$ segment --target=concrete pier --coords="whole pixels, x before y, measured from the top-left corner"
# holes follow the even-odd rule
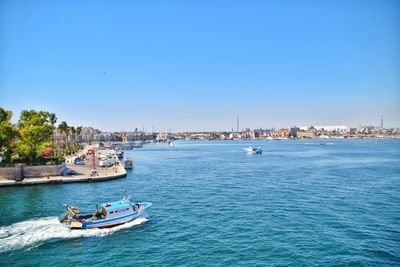
[[[100,155],[107,155],[113,152],[112,150],[97,150],[95,147],[96,151],[96,168],[98,175],[96,176],[90,176],[90,172],[93,168],[92,163],[92,156],[88,156],[85,161],[85,165],[76,165],[72,162],[75,157],[70,157],[66,159],[66,167],[77,173],[69,176],[50,176],[32,177],[19,180],[0,179],[0,187],[9,186],[37,185],[42,184],[55,184],[66,183],[89,182],[103,181],[121,178],[126,177],[127,173],[125,169],[118,159],[115,166],[109,167],[99,167],[99,161],[97,157]],[[79,154],[85,153],[89,149],[93,149],[93,147],[87,147]]]

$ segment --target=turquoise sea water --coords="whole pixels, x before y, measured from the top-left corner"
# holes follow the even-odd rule
[[[139,150],[125,152],[135,160],[136,167],[126,178],[107,182],[8,188],[0,188],[0,266],[51,266],[97,266],[258,266],[284,265],[301,266],[367,266],[400,265],[400,140],[365,140],[291,141],[189,141],[175,142],[175,149],[163,144],[148,145]],[[68,203],[92,209],[99,203],[115,200],[131,192],[135,199],[154,202],[146,217],[116,228],[70,231],[58,223],[56,216],[63,212],[63,204]],[[264,151],[263,155],[247,155],[242,149],[250,145],[261,145]]]

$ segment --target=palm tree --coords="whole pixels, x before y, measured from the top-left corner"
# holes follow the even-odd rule
[[[76,132],[77,134],[79,138],[82,132],[82,126],[78,126],[76,129]],[[79,140],[81,140],[80,137]]]
[[[60,135],[64,136],[66,134],[68,130],[68,126],[66,122],[64,121],[63,121],[59,124],[58,129],[59,133],[60,131]],[[64,139],[64,146],[66,142]]]
[[[58,129],[61,135],[63,135],[67,132],[68,128],[68,126],[66,122],[64,121],[63,121],[59,124]]]
[[[72,140],[75,141],[76,137],[76,128],[72,126],[71,125],[70,129],[72,136]]]
[[[71,128],[68,126],[67,127],[65,130],[66,142],[65,141],[66,145],[70,139]]]
[[[55,127],[55,123],[57,122],[57,118],[55,114],[54,113],[50,113],[49,118],[50,122],[53,127],[54,130]],[[54,150],[54,131],[53,129],[52,138],[52,147]]]

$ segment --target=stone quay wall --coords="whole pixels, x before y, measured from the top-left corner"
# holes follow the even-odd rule
[[[21,165],[14,167],[0,167],[0,179],[3,179],[19,181],[23,180],[25,178],[43,177],[54,176],[60,176],[62,172],[66,167],[65,164],[55,165],[28,166]]]

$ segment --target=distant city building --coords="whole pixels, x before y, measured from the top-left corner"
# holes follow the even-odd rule
[[[314,138],[315,136],[315,135],[314,131],[310,130],[306,130],[308,131],[301,131],[297,132],[297,133],[296,137],[299,138]]]
[[[347,126],[341,125],[321,125],[313,126],[309,125],[311,126],[298,126],[300,132],[301,131],[308,131],[314,129],[318,131],[325,131],[328,133],[346,133],[350,130],[349,129]]]

